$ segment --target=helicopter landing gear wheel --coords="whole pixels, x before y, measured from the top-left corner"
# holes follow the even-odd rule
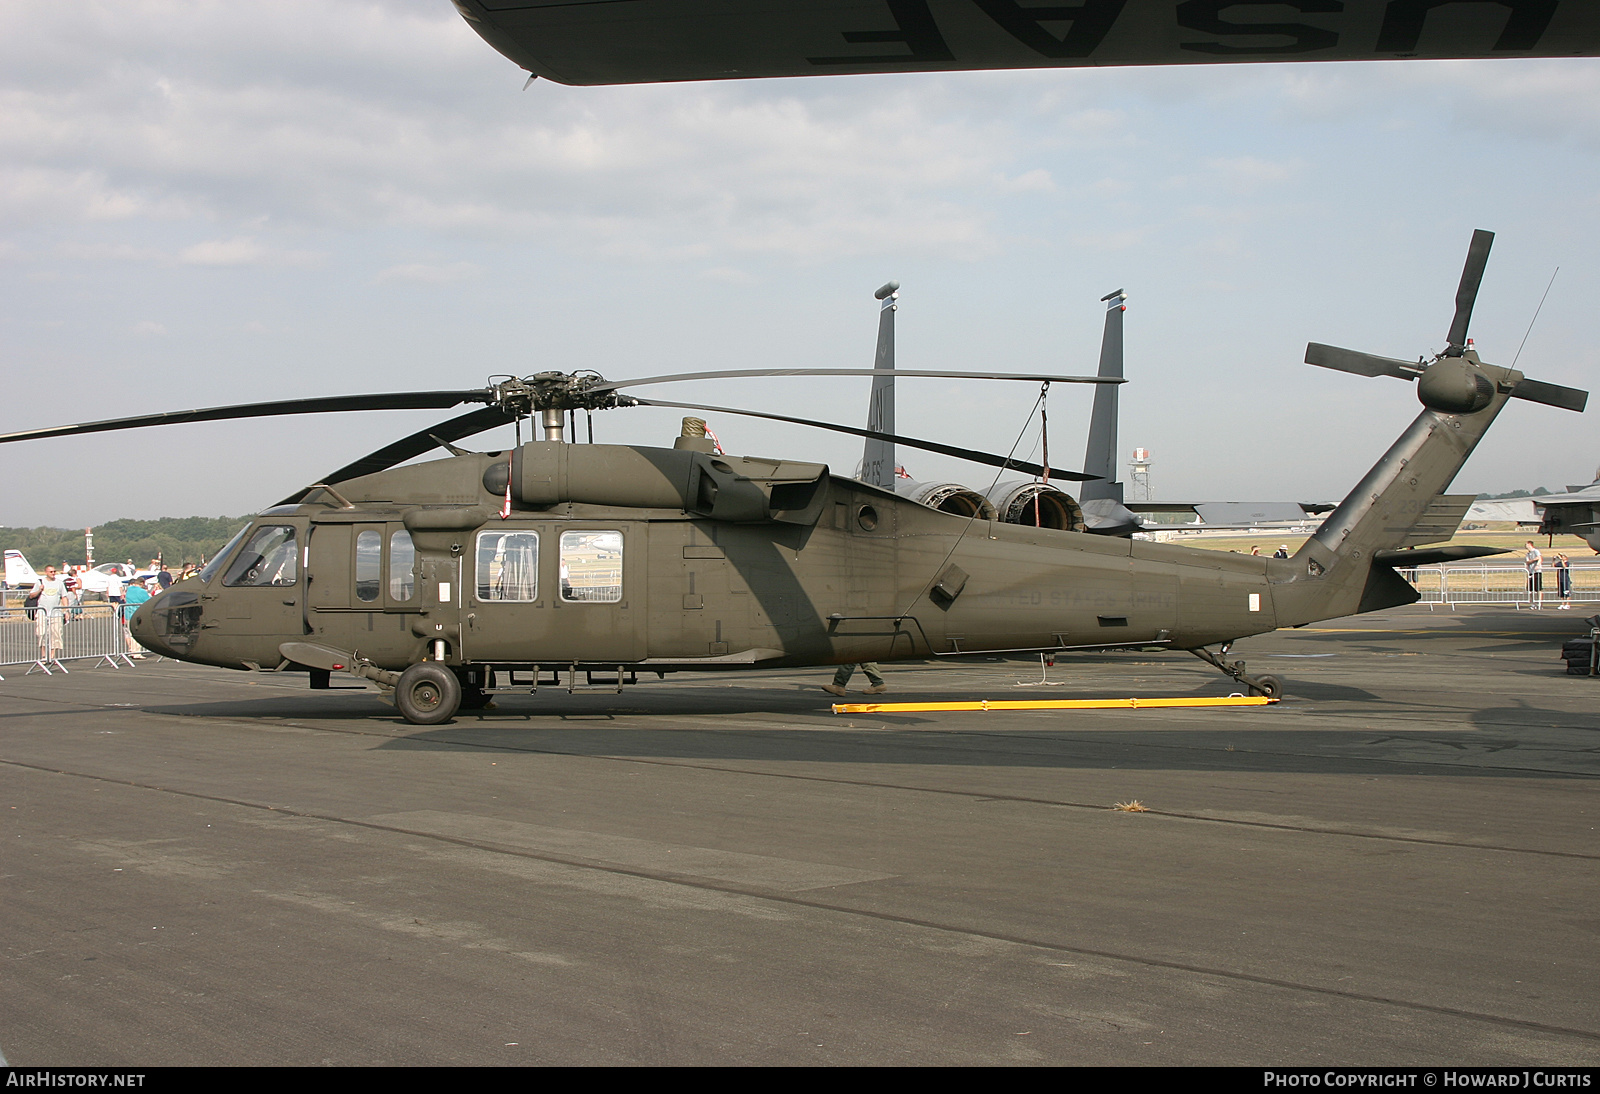
[[[1201,647],[1189,650],[1193,654],[1219,670],[1253,694],[1273,700],[1280,700],[1283,690],[1283,681],[1278,677],[1271,675],[1254,676],[1246,674],[1244,661],[1229,662]],[[1226,655],[1231,643],[1222,646],[1222,654]]]
[[[1283,687],[1282,679],[1272,675],[1263,675],[1252,678],[1251,690],[1260,695],[1270,699],[1277,699],[1281,698]]]
[[[454,673],[444,666],[433,662],[422,662],[411,666],[402,673],[396,685],[394,698],[396,706],[408,722],[419,725],[436,725],[449,721],[461,706],[462,692],[460,682]]]

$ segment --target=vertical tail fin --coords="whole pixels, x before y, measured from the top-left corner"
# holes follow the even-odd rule
[[[879,330],[874,367],[882,373],[873,377],[866,429],[888,434],[895,434],[895,407],[893,370],[895,366],[894,335],[894,316],[897,309],[899,283],[891,280],[875,292],[875,298],[881,302]],[[868,484],[890,490],[895,489],[896,469],[896,455],[894,442],[868,438],[864,445],[861,479]]]
[[[1471,350],[1466,358],[1452,359],[1477,366],[1496,390],[1481,409],[1463,412],[1427,406],[1393,445],[1289,561],[1274,566],[1274,602],[1280,625],[1293,625],[1413,602],[1418,594],[1377,555],[1400,548],[1439,495],[1444,492],[1509,399],[1508,387],[1521,378],[1521,374],[1479,362]]]
[[[4,582],[11,587],[30,587],[38,582],[39,576],[20,551],[8,548],[4,553]]]
[[[1104,384],[1096,387],[1086,449],[1084,472],[1101,477],[1081,484],[1079,495],[1086,530],[1095,535],[1130,536],[1142,527],[1139,518],[1124,506],[1124,485],[1118,478],[1117,464],[1119,411],[1118,384]],[[1123,378],[1123,319],[1127,294],[1120,288],[1102,298],[1107,307],[1098,373],[1102,377]]]
[[[1291,560],[1273,564],[1268,570],[1279,626],[1293,625],[1413,602],[1418,593],[1392,569],[1404,556],[1396,554],[1450,483],[1509,399],[1518,398],[1582,412],[1588,393],[1526,378],[1522,373],[1483,362],[1465,335],[1494,234],[1480,230],[1474,233],[1456,299],[1456,307],[1445,350],[1430,361],[1411,362],[1313,343],[1307,346],[1306,363],[1371,377],[1388,376],[1415,382],[1424,410]]]
[[[1120,504],[1124,501],[1122,483],[1117,481],[1118,395],[1120,385],[1104,384],[1096,386],[1083,468],[1085,473],[1100,476],[1098,480],[1082,483],[1079,494],[1081,501],[1108,499]],[[1101,299],[1108,304],[1097,376],[1120,378],[1124,376],[1123,359],[1123,315],[1126,309],[1127,294],[1119,288]]]

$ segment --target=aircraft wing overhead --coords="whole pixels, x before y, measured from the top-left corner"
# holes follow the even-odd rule
[[[566,84],[586,85],[918,71],[1334,60],[1600,56],[1600,6],[1586,0],[1301,0],[1265,5],[1225,0],[1077,0],[1073,5],[1041,4],[1036,0],[452,0],[469,25],[501,54],[535,75]]]
[[[1600,503],[1600,482],[1590,486],[1571,489],[1568,493],[1531,496],[1526,499],[1541,508],[1552,505],[1576,503]]]

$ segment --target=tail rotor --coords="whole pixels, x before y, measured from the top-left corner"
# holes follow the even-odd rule
[[[1448,332],[1446,348],[1438,354],[1412,362],[1318,343],[1308,343],[1305,360],[1308,364],[1369,377],[1385,376],[1419,381],[1418,394],[1425,406],[1446,413],[1470,413],[1487,405],[1497,391],[1507,392],[1511,397],[1580,412],[1586,408],[1587,391],[1530,379],[1517,371],[1484,364],[1466,335],[1495,234],[1481,229],[1474,231],[1456,296],[1456,309]]]

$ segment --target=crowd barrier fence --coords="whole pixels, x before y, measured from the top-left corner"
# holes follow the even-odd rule
[[[1547,562],[1541,578],[1542,595],[1531,591],[1528,572],[1523,565],[1487,565],[1430,566],[1398,571],[1422,593],[1421,603],[1454,607],[1458,604],[1508,604],[1521,607],[1559,608],[1563,602],[1558,593],[1559,583],[1557,572]],[[1571,593],[1566,602],[1575,605],[1600,603],[1600,565],[1575,565],[1570,567]]]
[[[132,667],[123,624],[112,606],[103,602],[49,610],[17,608],[0,609],[0,666],[29,665],[26,674],[68,672],[64,662],[93,659],[96,664]]]

